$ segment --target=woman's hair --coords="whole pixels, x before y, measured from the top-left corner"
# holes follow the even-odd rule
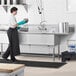
[[[10,11],[11,13],[18,10],[18,8],[14,7],[12,7]]]

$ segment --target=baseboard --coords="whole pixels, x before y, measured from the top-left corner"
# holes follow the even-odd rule
[[[32,56],[41,56],[50,57],[54,55],[52,54],[44,54],[32,53],[21,53],[21,55]],[[55,54],[55,57],[61,57],[61,55]]]
[[[46,54],[34,53],[22,53],[19,55],[28,56],[40,56],[38,57],[42,56],[49,57],[53,56],[52,52],[51,54]],[[61,57],[61,55],[55,54],[55,57]],[[1,55],[1,51],[0,53]]]

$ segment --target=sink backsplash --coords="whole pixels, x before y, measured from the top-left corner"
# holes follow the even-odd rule
[[[58,33],[58,25],[54,24],[56,25],[45,25],[46,30],[39,30],[39,28],[37,28],[41,25],[28,25],[24,26],[24,28],[28,28],[28,31],[31,32],[47,32],[54,33]]]
[[[54,33],[58,33],[58,25],[57,24],[49,25],[45,25],[46,30],[39,30],[39,28],[37,28],[41,25],[36,24],[38,25],[33,24],[31,25],[26,25],[20,29],[26,32],[47,32]],[[0,27],[1,30],[6,30],[10,27],[6,24],[1,24]]]

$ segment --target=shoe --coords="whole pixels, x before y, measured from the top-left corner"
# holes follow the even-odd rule
[[[6,61],[10,61],[10,60],[6,58],[2,58]]]
[[[2,56],[2,57],[4,60],[8,60],[6,57]]]
[[[16,62],[18,60],[16,59],[11,59],[12,62]]]

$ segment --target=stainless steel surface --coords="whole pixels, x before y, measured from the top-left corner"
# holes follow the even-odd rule
[[[25,32],[25,31],[23,32],[23,30],[22,31],[19,31],[19,35],[20,37],[19,37],[21,42],[20,44],[22,44],[23,45],[24,44],[24,45],[28,45],[29,46],[29,45],[32,45],[32,46],[35,45],[35,46],[48,46],[48,45],[53,47],[53,59],[55,61],[55,45],[56,45],[56,40],[55,41],[52,40],[57,39],[57,38],[53,38],[56,37],[57,34],[54,33],[48,33],[48,32]],[[0,34],[1,36],[3,36],[3,38],[1,37],[2,39],[5,38],[5,40],[7,39],[5,37],[7,37],[7,36],[5,36],[6,35],[6,32],[7,30],[4,31],[3,30],[0,31],[0,33],[2,33]],[[2,44],[2,42],[1,42],[1,52],[3,52],[3,45],[6,41],[3,42],[3,44]],[[42,39],[42,40],[39,40],[39,39]],[[49,40],[46,42],[46,40]],[[64,33],[63,35],[65,35]],[[52,39],[50,39],[51,37]],[[58,35],[60,35],[58,34]],[[53,43],[53,42],[55,42]],[[1,34],[2,34],[2,35]],[[4,36],[5,36],[5,37]],[[58,40],[57,41],[58,41]],[[7,44],[8,44],[8,43]]]
[[[45,23],[47,21],[43,21],[39,23],[41,24],[38,26],[38,29],[42,31],[47,31],[47,29]]]
[[[1,57],[3,54],[3,43],[1,43]]]
[[[26,32],[28,30],[20,30],[17,32],[25,34],[49,34],[62,35],[69,35],[69,33],[56,33],[44,32],[28,32],[30,31]],[[6,32],[8,30],[4,29],[0,29],[0,33]]]

